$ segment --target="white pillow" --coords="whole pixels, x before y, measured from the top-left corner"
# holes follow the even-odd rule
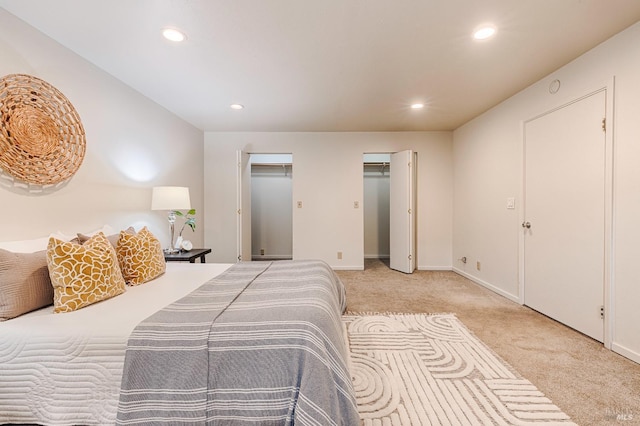
[[[11,252],[18,253],[33,253],[37,251],[46,250],[49,239],[49,236],[35,239],[18,241],[0,242],[0,248]]]
[[[105,225],[101,228],[97,229],[90,232],[83,232],[77,233],[73,235],[67,235],[60,231],[55,232],[57,233],[52,233],[50,236],[62,241],[67,242],[77,239],[79,234],[81,234],[87,237],[92,237],[101,232],[108,236],[117,233],[110,225]]]
[[[78,236],[74,235],[70,236],[58,231],[53,233],[48,236],[34,239],[17,241],[0,242],[0,249],[2,249],[16,253],[33,253],[37,251],[46,250],[50,236],[59,240],[67,242]],[[115,231],[110,225],[105,225],[101,228],[89,233],[82,233],[91,237],[99,232],[103,232],[106,235],[110,235],[115,233]]]
[[[104,225],[102,228],[95,230],[91,232],[81,232],[81,234],[85,235],[90,237],[95,235],[99,232],[101,232],[106,235],[111,235],[117,233],[117,231],[115,231],[115,229],[108,225]]]
[[[60,231],[57,231],[57,232],[50,234],[49,237],[53,237],[59,240],[66,242],[68,242],[77,237],[75,236],[77,235],[67,235]]]

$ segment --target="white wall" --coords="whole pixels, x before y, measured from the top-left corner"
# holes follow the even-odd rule
[[[47,81],[63,93],[75,107],[82,121],[86,135],[86,156],[77,174],[64,186],[40,195],[33,194],[6,184],[0,185],[0,240],[5,241],[41,237],[55,231],[62,231],[68,234],[92,231],[107,223],[119,229],[132,225],[137,228],[146,224],[167,246],[169,229],[165,213],[150,211],[151,187],[157,185],[189,186],[193,207],[198,210],[196,234],[185,231],[196,247],[203,245],[203,174],[202,153],[203,132],[190,125],[0,8],[0,76],[17,73],[29,74]]]
[[[236,151],[264,153],[292,153],[294,170],[293,189],[293,202],[303,201],[303,209],[295,208],[293,214],[293,254],[295,259],[318,258],[326,261],[335,268],[362,269],[364,265],[363,222],[362,209],[354,209],[354,201],[363,202],[363,153],[396,151],[412,149],[418,153],[418,268],[423,269],[451,269],[452,174],[451,132],[339,133],[228,133],[206,132],[205,138],[205,244],[213,248],[213,257],[216,261],[233,262],[236,256]],[[343,260],[337,260],[337,251],[343,251]]]
[[[454,189],[453,246],[454,268],[480,282],[515,300],[519,300],[519,239],[522,219],[523,155],[522,122],[597,88],[606,86],[615,75],[614,121],[608,125],[613,134],[613,171],[614,223],[612,259],[613,297],[611,305],[614,309],[613,318],[612,348],[640,363],[640,288],[637,271],[638,245],[640,238],[640,136],[640,22],[583,55],[525,90],[454,131]],[[557,94],[549,94],[549,85],[555,78],[561,81],[561,87]],[[506,197],[516,197],[516,210],[506,210]],[[475,265],[477,260],[482,261],[482,271],[476,271]],[[466,266],[457,260],[463,256],[469,258]]]

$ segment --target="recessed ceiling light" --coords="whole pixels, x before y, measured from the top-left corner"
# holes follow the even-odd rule
[[[473,38],[477,40],[485,40],[494,36],[497,30],[494,26],[490,25],[485,25],[483,26],[478,28],[473,34]]]
[[[413,109],[420,109],[424,108],[424,104],[420,103],[414,103],[413,105],[412,103],[410,107]]]
[[[231,103],[230,108],[236,110],[240,110],[244,108],[245,107],[241,104],[232,104]]]
[[[186,35],[182,32],[181,31],[174,28],[164,28],[162,31],[162,35],[168,40],[175,42],[181,42],[185,40],[186,40]]]

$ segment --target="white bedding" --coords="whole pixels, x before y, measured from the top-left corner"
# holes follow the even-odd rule
[[[125,293],[114,298],[69,313],[53,314],[53,305],[0,324],[0,423],[34,423],[63,425],[80,424],[114,424],[115,421],[126,346],[129,334],[137,324],[161,308],[182,297],[231,266],[230,264],[168,263],[166,273],[155,280],[135,287],[128,287]]]

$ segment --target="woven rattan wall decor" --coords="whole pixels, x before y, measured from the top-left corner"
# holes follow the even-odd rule
[[[80,118],[72,104],[61,92],[47,82],[32,76],[21,74],[11,74],[0,78],[0,169],[17,179],[31,184],[52,185],[68,180],[77,172],[84,158],[86,145],[85,134]]]

